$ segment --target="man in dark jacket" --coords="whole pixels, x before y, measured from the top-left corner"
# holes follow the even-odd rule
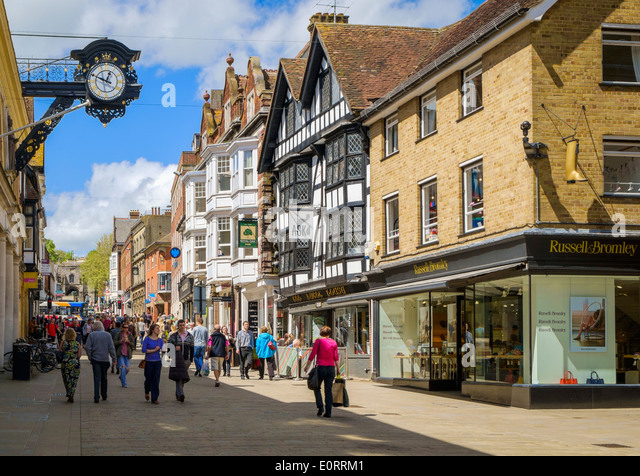
[[[211,361],[211,366],[215,376],[216,381],[215,386],[219,387],[220,383],[219,380],[220,374],[220,370],[223,369],[225,359],[228,359],[227,344],[226,336],[220,332],[221,326],[217,323],[214,327],[214,331],[211,336],[207,347],[208,355]]]

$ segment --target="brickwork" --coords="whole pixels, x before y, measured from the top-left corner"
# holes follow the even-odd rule
[[[599,203],[603,190],[602,155],[602,135],[638,137],[640,87],[602,86],[602,23],[640,24],[640,2],[636,0],[611,0],[594,3],[578,0],[561,0],[538,21],[482,55],[483,108],[461,120],[461,95],[462,71],[457,71],[437,84],[437,133],[420,140],[420,98],[413,99],[399,107],[399,153],[384,158],[384,120],[371,124],[371,201],[373,209],[374,241],[381,245],[375,264],[388,263],[420,254],[433,252],[531,227],[594,228],[611,229],[613,212],[625,214],[627,225],[640,223],[640,199],[603,197],[605,208]],[[485,230],[465,235],[463,228],[463,175],[459,164],[479,156],[483,157]],[[565,176],[565,144],[542,105],[569,124],[576,125],[583,104],[595,143],[594,149],[585,117],[581,118],[576,132],[580,142],[579,161],[599,196],[595,194],[588,183],[567,184]],[[438,183],[438,243],[421,246],[420,181],[435,175]],[[398,191],[400,207],[400,253],[385,256],[385,214],[383,196]],[[549,159],[525,160],[520,124],[525,121],[531,122],[530,141],[549,145]],[[565,138],[574,132],[554,117]],[[536,164],[540,182],[538,198],[536,183]]]

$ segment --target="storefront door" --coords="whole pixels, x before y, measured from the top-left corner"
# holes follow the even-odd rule
[[[461,335],[465,318],[465,301],[463,293],[453,292],[436,292],[431,294],[431,339],[430,380],[435,381],[449,382],[442,388],[449,388],[454,387],[458,389],[466,374],[461,364],[463,339]]]

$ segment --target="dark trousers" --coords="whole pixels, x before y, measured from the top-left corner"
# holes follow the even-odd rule
[[[225,360],[223,364],[224,374],[229,375],[230,375],[231,365],[231,364],[233,357],[233,350],[230,350],[227,355],[228,359]]]
[[[331,415],[332,405],[333,407],[332,387],[335,376],[335,366],[317,366],[318,378],[321,387],[324,386],[325,400],[324,410],[326,415]],[[319,410],[323,410],[323,404],[321,390],[321,388],[314,390],[316,405]]]
[[[260,376],[261,380],[264,376],[265,365],[266,366],[268,366],[268,374],[270,378],[273,378],[275,374],[275,361],[273,355],[272,357],[264,358],[260,358],[260,364],[259,371]]]
[[[94,401],[98,401],[102,395],[103,400],[107,400],[107,372],[110,366],[109,362],[104,362],[92,360],[91,362],[93,371],[94,391]]]
[[[248,376],[248,373],[251,368],[252,364],[253,356],[253,349],[249,347],[240,347],[240,370],[242,376]]]
[[[159,394],[159,388],[162,366],[162,361],[147,361],[145,365],[144,373],[145,377],[144,388],[146,394],[151,394],[151,401],[153,402],[157,401]]]

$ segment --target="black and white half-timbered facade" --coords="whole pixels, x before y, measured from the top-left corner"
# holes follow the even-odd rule
[[[277,178],[275,215],[270,238],[277,242],[278,255],[277,259],[280,290],[280,303],[288,313],[290,329],[303,346],[310,346],[324,324],[332,327],[334,337],[350,358],[359,356],[363,370],[368,364],[369,307],[365,301],[332,309],[326,302],[332,296],[345,295],[367,289],[362,274],[369,269],[369,259],[366,252],[370,234],[367,135],[356,121],[348,99],[341,86],[341,79],[332,66],[332,59],[319,40],[319,31],[314,29],[311,42],[297,59],[281,59],[260,160],[260,172],[274,172]]]

